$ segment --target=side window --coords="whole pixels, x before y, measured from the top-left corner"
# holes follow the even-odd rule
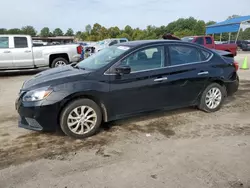
[[[201,56],[199,49],[195,48],[196,47],[186,46],[176,45],[173,45],[169,46],[169,51],[170,61],[172,66],[177,65],[187,64],[191,63],[198,62],[202,61]]]
[[[0,48],[9,48],[9,37],[0,37]]]
[[[111,46],[117,44],[118,42],[119,41],[115,40],[111,42],[110,42],[109,46]]]
[[[127,40],[122,39],[121,38],[120,43],[127,42]]]
[[[206,51],[202,50],[200,50],[201,52],[201,60],[204,61],[208,60],[212,55],[212,54]]]
[[[206,44],[212,44],[212,39],[209,37],[205,37],[206,41]]]
[[[147,70],[164,67],[164,48],[163,46],[159,46],[157,47],[152,47],[141,50],[138,51],[130,55],[122,61],[120,65],[127,65],[131,67],[131,72],[133,72]]]
[[[26,37],[14,37],[14,42],[15,48],[27,48],[28,46],[28,42]]]
[[[202,37],[200,37],[196,39],[195,43],[202,45],[204,45],[204,38]]]

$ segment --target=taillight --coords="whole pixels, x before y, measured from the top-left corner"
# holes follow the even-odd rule
[[[236,70],[237,72],[239,68],[239,66],[238,62],[234,61],[234,66]]]
[[[83,47],[82,46],[78,46],[77,48],[77,52],[78,54],[82,54]]]

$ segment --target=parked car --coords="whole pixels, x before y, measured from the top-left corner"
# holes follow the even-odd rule
[[[212,50],[199,45],[181,41],[159,40],[135,41],[119,44],[106,48],[99,52],[78,63],[47,70],[36,75],[30,79],[24,82],[23,86],[16,101],[16,108],[20,116],[19,127],[40,131],[55,131],[59,126],[66,135],[76,138],[84,138],[92,135],[96,133],[103,122],[107,122],[131,116],[145,112],[164,109],[174,109],[189,106],[196,106],[200,109],[206,112],[214,112],[220,109],[226,96],[231,95],[238,90],[239,80],[237,73],[238,66],[233,57],[228,57],[229,52]]]
[[[241,50],[242,49],[244,51],[249,51],[250,49],[250,41],[246,41],[242,42]]]
[[[106,39],[102,41],[100,41],[94,46],[96,50],[96,52],[97,52],[109,46],[111,46],[116,44],[125,43],[123,42],[128,42],[128,39],[126,38],[109,38],[111,39]]]
[[[231,52],[235,57],[237,54],[237,44],[215,44],[213,37],[209,36],[190,36],[180,39],[187,42],[197,43],[195,44],[203,45],[208,48],[213,49],[226,51]]]
[[[0,35],[0,70],[24,69],[29,68],[29,69],[33,68],[46,67],[55,67],[68,64],[71,62],[75,62],[79,61],[81,54],[82,48],[79,44],[75,44],[52,46],[41,46],[33,45],[33,42],[31,36],[25,35]]]

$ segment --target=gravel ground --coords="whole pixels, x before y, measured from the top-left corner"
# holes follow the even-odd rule
[[[216,113],[208,114],[193,108],[189,108],[166,112],[159,112],[106,124],[99,134],[85,140],[76,140],[57,134],[39,133],[17,128],[17,115],[13,105],[18,92],[24,80],[30,77],[35,72],[27,72],[1,75],[0,81],[0,187],[30,188],[39,187],[58,187],[62,188],[95,187],[111,188],[116,187],[188,187],[192,188],[211,187],[250,188],[250,79],[250,71],[240,69],[239,73],[241,81],[239,90],[234,96],[227,99],[222,109]],[[241,53],[236,58],[238,62],[242,62],[247,53]]]

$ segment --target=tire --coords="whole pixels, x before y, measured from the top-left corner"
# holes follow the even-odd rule
[[[51,68],[58,67],[58,63],[62,62],[60,63],[62,63],[61,66],[63,66],[69,64],[68,60],[67,60],[64,58],[59,57],[59,58],[54,59],[52,63],[51,64]]]
[[[212,84],[208,85],[201,95],[198,107],[201,110],[209,113],[218,111],[221,107],[227,94],[226,89],[226,88],[216,83],[210,83]],[[209,106],[210,105],[206,103],[207,96],[209,91],[213,90],[211,89],[218,89],[218,90],[221,94],[221,98],[219,104],[215,105],[214,108],[210,108]],[[218,101],[220,100],[215,100]]]
[[[83,139],[91,136],[97,133],[102,122],[102,115],[100,107],[93,101],[89,99],[79,99],[69,103],[63,110],[60,116],[60,126],[63,132],[67,135],[71,137],[79,139]],[[78,114],[82,114],[83,117],[85,115],[92,118],[88,118],[80,117],[84,119],[80,119],[82,120],[71,119],[70,117],[74,118],[78,117],[79,118],[75,112],[72,112],[77,109],[78,110],[77,112]],[[83,122],[85,120],[94,122],[92,125],[94,126],[90,126],[90,122]],[[93,110],[93,113],[88,113],[87,114],[88,110]],[[88,130],[88,132],[84,132],[84,131],[80,132],[78,132],[82,130]],[[74,122],[81,122],[83,123],[79,125],[77,125],[79,124]],[[85,106],[84,110],[82,110],[81,106]],[[70,129],[70,124],[73,125]],[[86,123],[87,123],[88,127],[86,127]],[[80,128],[75,128],[78,126]],[[76,129],[75,131],[72,129]]]

